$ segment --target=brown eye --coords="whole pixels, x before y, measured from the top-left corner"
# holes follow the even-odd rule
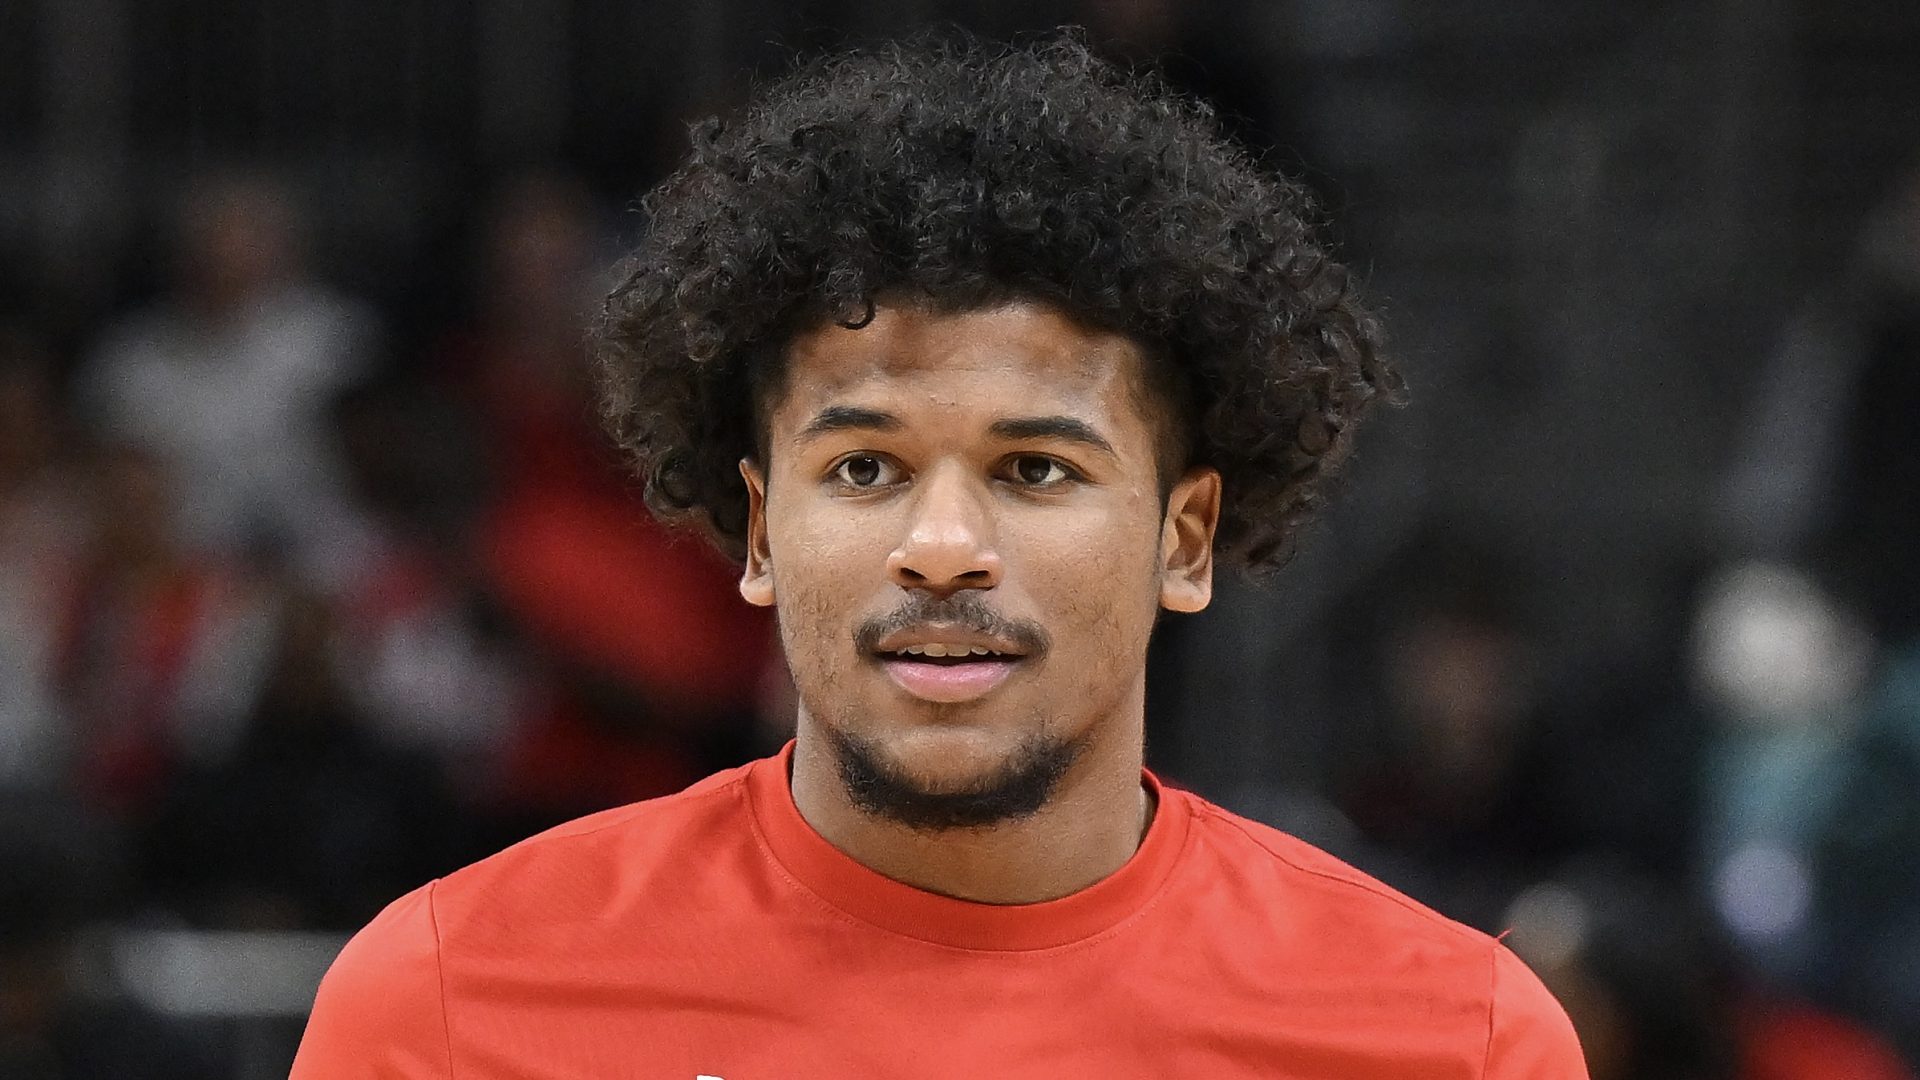
[[[890,469],[880,458],[870,455],[855,455],[843,460],[835,471],[835,478],[851,487],[862,488],[877,486],[890,482]]]
[[[1017,457],[1013,462],[1014,474],[1023,483],[1036,486],[1043,486],[1057,483],[1068,478],[1069,474],[1059,463],[1050,458],[1031,455]]]

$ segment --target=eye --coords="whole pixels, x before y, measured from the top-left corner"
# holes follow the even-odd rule
[[[848,487],[862,489],[886,486],[897,481],[898,469],[880,456],[869,454],[855,454],[841,460],[832,473],[832,478]]]
[[[1052,458],[1039,455],[1018,455],[1010,461],[1012,476],[1023,484],[1039,487],[1053,486],[1074,478],[1074,474],[1058,461]]]

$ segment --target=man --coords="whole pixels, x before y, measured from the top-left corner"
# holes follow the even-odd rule
[[[819,63],[766,91],[740,120],[697,130],[692,160],[649,198],[650,227],[600,325],[606,400],[658,512],[697,520],[743,563],[742,595],[775,610],[800,701],[797,738],[778,756],[544,834],[398,900],[346,948],[320,992],[295,1077],[1023,1078],[1202,1077],[1583,1078],[1566,1016],[1511,953],[1287,836],[1233,816],[1142,771],[1144,658],[1158,610],[1193,611],[1209,602],[1215,552],[1256,571],[1276,564],[1368,404],[1397,386],[1343,272],[1311,238],[1303,196],[1223,140],[1204,108],[1101,63],[1070,39],[1026,48],[932,47],[848,55]]]
[[[370,541],[366,524],[353,504],[327,411],[329,402],[368,376],[380,338],[370,310],[310,279],[306,265],[304,216],[292,190],[270,176],[216,171],[192,181],[181,199],[174,232],[174,286],[153,305],[112,326],[78,375],[77,396],[90,426],[115,440],[151,454],[182,486],[171,531],[194,554],[234,560],[249,558],[264,546],[284,552],[305,581],[328,592],[343,585]]]

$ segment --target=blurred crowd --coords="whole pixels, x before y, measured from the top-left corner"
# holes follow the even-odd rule
[[[736,598],[733,569],[694,538],[661,529],[597,424],[581,331],[605,287],[617,219],[587,186],[557,170],[514,172],[492,189],[471,231],[469,287],[442,316],[349,295],[315,270],[311,193],[264,169],[210,169],[188,179],[157,222],[162,269],[113,316],[74,335],[17,310],[0,322],[0,1077],[218,1076],[228,1046],[78,977],[74,953],[92,926],[347,933],[411,887],[569,817],[678,788],[780,745],[792,705],[768,616]],[[1589,655],[1571,669],[1541,662],[1535,574],[1553,559],[1458,519],[1435,519],[1325,627],[1336,701],[1312,719],[1275,700],[1274,724],[1320,724],[1333,766],[1298,789],[1233,805],[1314,841],[1462,921],[1499,933],[1541,973],[1574,1016],[1596,1080],[1896,1080],[1920,1060],[1920,521],[1920,184],[1891,203],[1855,266],[1790,325],[1750,408],[1750,431],[1726,484],[1723,537],[1672,559],[1667,606],[1630,655]],[[1179,687],[1183,674],[1156,652],[1155,685]],[[1225,95],[1236,66],[1208,68]]]
[[[1661,590],[1670,599],[1630,650],[1583,649],[1573,665],[1544,665],[1531,576],[1554,558],[1454,520],[1415,535],[1396,570],[1375,579],[1335,626],[1337,766],[1323,788],[1267,808],[1268,819],[1310,837],[1449,914],[1506,938],[1539,972],[1572,1014],[1596,1077],[1910,1077],[1920,1056],[1920,560],[1920,173],[1913,174],[1869,220],[1853,262],[1784,324],[1781,345],[1755,379],[1742,438],[1699,544],[1671,558]]]
[[[403,363],[385,351],[380,313],[305,273],[303,216],[293,191],[267,175],[230,172],[198,177],[179,200],[165,289],[64,359],[24,325],[0,332],[0,794],[20,827],[7,830],[0,999],[0,1076],[39,1076],[12,1066],[8,1008],[30,980],[14,958],[94,919],[214,929],[353,929],[401,892],[546,826],[600,808],[666,793],[778,743],[778,725],[761,730],[762,683],[778,686],[769,620],[735,598],[732,570],[698,541],[655,526],[597,426],[581,332],[604,270],[598,209],[577,183],[533,174],[505,185],[490,209],[472,310]]]

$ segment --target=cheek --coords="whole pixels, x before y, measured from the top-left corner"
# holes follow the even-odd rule
[[[833,598],[819,592],[819,583],[808,575],[788,572],[779,580],[777,611],[784,641],[790,651],[799,648],[811,649],[822,636],[824,626],[834,615]]]
[[[776,611],[785,660],[792,679],[803,700],[817,700],[819,696],[839,694],[850,659],[848,616],[837,597],[821,588],[825,580],[815,575],[796,575],[800,581],[780,581]]]
[[[1029,538],[1028,585],[1045,610],[1053,613],[1057,631],[1080,640],[1070,648],[1113,655],[1117,659],[1144,649],[1159,603],[1159,522],[1149,509],[1134,505],[1125,514],[1091,515],[1077,521],[1059,521],[1035,530]]]
[[[814,558],[789,559],[777,572],[776,586],[780,619],[789,639],[789,645],[806,644],[820,640],[836,629],[849,603],[845,580]]]
[[[876,578],[875,561],[884,569],[885,553],[872,554],[871,530],[846,530],[821,515],[804,513],[805,508],[769,507],[769,536],[781,635],[797,680],[816,679],[831,681],[852,650],[850,633]]]
[[[1033,540],[1043,546],[1053,573],[1072,573],[1101,581],[1106,592],[1127,588],[1133,582],[1158,576],[1161,523],[1158,504],[1149,493],[1134,492],[1128,497],[1096,512],[1064,516],[1039,530]]]

